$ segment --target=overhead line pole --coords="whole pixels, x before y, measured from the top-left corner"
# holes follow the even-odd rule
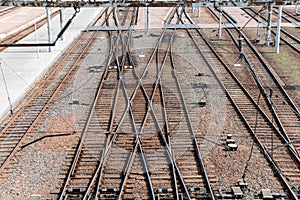
[[[275,47],[275,53],[279,54],[277,53],[279,53],[280,39],[281,26],[282,12],[282,6],[279,6],[278,9],[278,16],[277,27],[276,32]]]

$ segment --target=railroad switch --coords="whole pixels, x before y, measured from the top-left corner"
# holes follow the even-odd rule
[[[173,189],[171,188],[159,188],[155,191],[158,193],[168,193],[173,191]]]
[[[292,190],[295,191],[297,196],[300,197],[300,186],[294,186],[293,185]]]
[[[234,198],[239,199],[243,198],[244,195],[243,192],[240,187],[236,186],[237,187],[231,187],[231,188]]]
[[[237,40],[238,40],[238,48],[240,53],[243,53],[243,44],[244,38],[240,36]]]
[[[237,63],[236,63],[232,65],[234,66],[232,67],[240,68],[241,66],[241,64]]]
[[[200,107],[204,107],[206,104],[206,100],[205,99],[201,99],[198,103],[198,104]]]
[[[261,189],[260,193],[260,197],[265,200],[271,199],[275,199],[279,198],[286,197],[286,194],[284,193],[271,192],[271,190],[269,189]]]
[[[119,192],[119,189],[117,188],[102,188],[101,191],[102,192],[112,193],[113,192]]]
[[[248,186],[248,184],[246,180],[244,179],[240,180],[237,181],[237,186],[238,186],[242,189],[246,189]]]
[[[124,69],[133,69],[133,66],[131,65],[126,65],[125,64]]]
[[[199,76],[204,76],[206,75],[202,72],[200,72],[196,75]]]
[[[87,190],[84,188],[77,188],[75,189],[71,188],[73,189],[68,189],[68,193],[73,193],[76,194],[83,193]]]
[[[110,64],[109,69],[117,69],[119,67],[115,65],[111,65]]]
[[[232,138],[232,134],[228,134],[226,140],[226,147],[228,151],[237,151],[238,145],[237,145],[235,140]]]
[[[189,189],[191,192],[200,191],[202,191],[202,188],[200,187],[193,187]],[[205,190],[205,189],[204,188],[204,190]]]
[[[220,190],[220,192],[222,199],[242,199],[244,196],[244,194],[240,187],[236,186],[232,187],[231,186],[231,191],[229,192],[222,193]]]

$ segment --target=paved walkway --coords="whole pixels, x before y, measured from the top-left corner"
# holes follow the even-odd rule
[[[10,110],[10,105],[8,99],[8,95],[13,104],[30,88],[32,83],[46,70],[69,44],[79,35],[80,31],[86,28],[91,21],[101,10],[101,8],[82,8],[64,35],[64,40],[58,40],[52,52],[48,52],[48,47],[39,47],[39,53],[37,53],[37,47],[11,47],[0,53],[0,58],[2,70],[0,73],[0,117],[1,117]],[[46,24],[38,30],[37,34],[34,33],[25,38],[21,41],[22,43],[29,42],[47,42],[47,31]],[[56,17],[52,19],[53,39],[55,39],[60,29],[59,14]],[[74,8],[68,8],[63,11],[64,19],[64,24],[74,13]],[[13,32],[13,24],[11,30]]]

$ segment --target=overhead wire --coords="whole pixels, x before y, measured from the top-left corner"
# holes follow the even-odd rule
[[[13,108],[9,92],[8,87],[5,76],[2,64],[2,60],[0,60],[0,64],[1,72],[5,88],[5,89],[7,96],[10,108],[10,114],[13,115]]]

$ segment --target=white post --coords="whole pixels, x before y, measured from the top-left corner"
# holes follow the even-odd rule
[[[193,14],[195,10],[195,5],[193,3],[192,5],[192,10]]]
[[[300,5],[296,5],[295,10],[295,14],[298,15],[298,6]]]
[[[266,37],[266,46],[270,46],[271,40],[271,31],[272,15],[272,5],[270,4],[268,5],[267,16],[267,22]]]
[[[198,5],[198,17],[200,17],[201,9],[200,5],[199,7]]]
[[[220,6],[220,11],[219,24],[219,31],[218,35],[219,39],[221,39],[222,29],[222,12],[223,8],[221,7]]]
[[[280,39],[281,22],[282,14],[282,6],[279,6],[278,9],[278,15],[277,28],[276,32],[275,49],[275,53],[279,53]]]
[[[49,7],[45,7],[46,9],[47,20],[48,36],[48,43],[51,43],[52,41],[52,34],[51,19],[51,15]],[[49,52],[52,52],[52,48],[53,47],[49,46]]]
[[[38,43],[38,35],[36,23],[36,13],[35,8],[33,8],[34,22],[34,32],[35,30],[36,43]],[[39,47],[38,46],[36,47],[37,51],[37,56],[39,59]]]

